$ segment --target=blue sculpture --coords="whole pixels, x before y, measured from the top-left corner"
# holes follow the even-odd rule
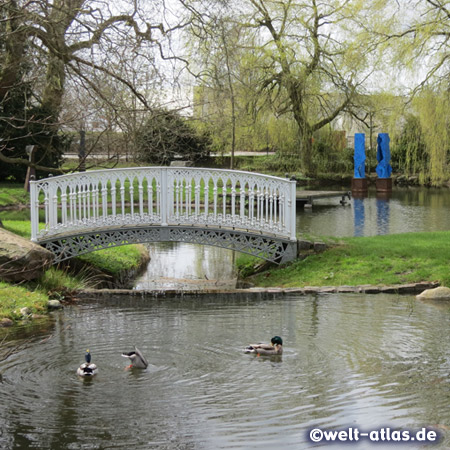
[[[365,133],[355,133],[354,138],[354,178],[365,178],[365,158],[366,160],[365,151]]]
[[[377,140],[377,156],[378,164],[376,168],[376,171],[379,178],[389,178],[391,174],[392,170],[390,163],[390,152],[389,145],[390,139],[388,133],[379,133]]]

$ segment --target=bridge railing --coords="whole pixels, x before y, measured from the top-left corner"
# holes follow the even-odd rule
[[[30,182],[32,240],[37,241],[68,232],[79,232],[85,229],[147,225],[189,225],[225,227],[268,233],[295,240],[295,182],[287,179],[242,171],[220,170],[199,168],[150,167],[142,168],[112,169],[69,174]]]

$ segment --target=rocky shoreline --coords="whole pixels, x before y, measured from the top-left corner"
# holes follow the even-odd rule
[[[114,296],[115,297],[129,296],[135,298],[145,298],[149,297],[156,298],[186,297],[210,295],[241,296],[247,297],[252,296],[261,297],[285,294],[312,295],[328,294],[333,293],[349,293],[378,294],[382,293],[399,294],[408,294],[410,295],[419,294],[426,290],[439,287],[439,283],[435,282],[422,282],[389,286],[383,285],[378,286],[370,285],[346,286],[310,286],[295,288],[262,288],[228,289],[186,290],[172,289],[146,290],[112,289],[88,289],[77,292],[76,297],[79,300],[100,299],[110,299]]]

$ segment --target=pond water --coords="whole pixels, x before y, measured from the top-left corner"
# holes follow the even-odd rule
[[[309,233],[315,236],[335,236],[340,237],[349,236],[372,236],[376,235],[426,231],[439,231],[450,230],[450,189],[400,188],[395,188],[389,197],[379,196],[373,191],[369,191],[368,198],[352,198],[345,206],[341,206],[338,199],[325,199],[315,202],[311,209],[297,208],[297,233]]]
[[[98,300],[73,306],[55,314],[54,327],[28,337],[23,347],[20,339],[3,342],[3,351],[15,346],[17,350],[0,363],[2,378],[0,385],[0,447],[7,449],[25,448],[108,449],[112,448],[159,449],[306,449],[327,444],[314,444],[308,438],[308,431],[314,428],[332,430],[354,428],[367,432],[385,427],[416,431],[428,426],[441,433],[441,441],[432,448],[450,448],[450,307],[423,303],[410,296],[332,294],[319,296],[276,296],[266,299],[251,297],[213,296],[155,299],[138,298]],[[276,334],[284,339],[284,354],[279,360],[245,354],[241,351],[248,343],[266,341]],[[125,370],[127,362],[120,353],[131,351],[135,344],[151,362],[146,370]],[[100,371],[93,379],[85,380],[75,375],[88,347]],[[380,442],[376,445],[363,438],[344,448],[389,448]],[[423,448],[423,444],[409,443],[405,448]]]
[[[164,242],[146,244],[149,251],[150,259],[145,272],[135,281],[135,289],[180,289],[187,290],[210,289],[227,289],[236,287],[236,276],[234,266],[235,252],[216,247],[174,242]]]

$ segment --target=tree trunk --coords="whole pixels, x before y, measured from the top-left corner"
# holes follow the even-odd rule
[[[299,140],[300,145],[299,152],[299,158],[301,165],[301,169],[307,174],[313,174],[312,157],[312,151],[313,133],[312,129],[303,113],[302,96],[297,92],[293,92],[293,87],[289,88],[290,99],[291,99],[294,118],[298,126]]]
[[[46,83],[43,94],[42,103],[42,107],[44,114],[49,114],[49,119],[55,126],[58,122],[59,114],[61,108],[65,81],[65,71],[64,62],[59,58],[55,56],[51,56],[47,66]]]
[[[57,125],[61,108],[65,85],[66,76],[65,69],[65,64],[72,56],[66,45],[66,34],[77,15],[84,2],[83,0],[79,0],[66,2],[65,0],[55,0],[50,13],[49,24],[47,31],[49,41],[47,45],[49,54],[48,58],[44,91],[41,105],[45,114],[49,114],[48,119]]]
[[[300,141],[301,145],[300,154],[301,166],[306,175],[313,175],[315,171],[314,170],[312,159],[313,147],[313,140],[311,128],[306,124],[307,125],[302,128],[304,129],[300,129]]]
[[[0,70],[0,102],[4,100],[6,96],[20,80],[20,68],[23,63],[24,55],[24,48],[25,38],[23,30],[21,27],[21,22],[17,7],[16,1],[11,0],[3,6],[4,10],[5,23],[4,48],[3,66]]]

